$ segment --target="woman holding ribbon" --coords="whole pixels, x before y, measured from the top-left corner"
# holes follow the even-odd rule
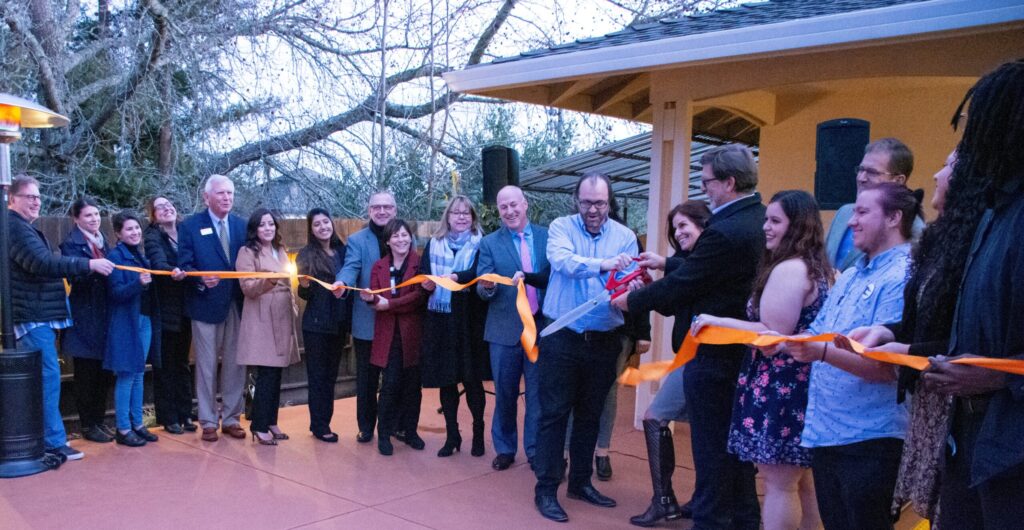
[[[811,462],[810,450],[800,446],[812,364],[798,361],[783,350],[770,355],[752,348],[738,377],[736,397],[727,447],[742,460],[755,463],[765,480],[763,519],[765,530],[813,529],[820,525],[812,477],[809,469]],[[817,203],[808,192],[792,190],[776,193],[767,206],[764,225],[766,244],[747,309],[749,321],[703,315],[696,317],[690,332],[695,335],[705,326],[714,325],[759,332],[772,331],[787,335],[803,332],[818,314],[835,276],[825,253],[824,232]]]
[[[253,439],[262,445],[277,445],[278,441],[290,438],[277,425],[283,367],[299,362],[294,333],[295,306],[288,278],[243,278],[239,280],[244,300],[239,330],[237,353],[238,363],[256,367],[256,378],[250,429]],[[258,208],[250,217],[247,224],[245,245],[239,251],[235,266],[236,271],[279,273],[287,272],[289,258],[281,240],[278,217],[267,208]]]
[[[112,442],[114,433],[104,424],[108,393],[112,378],[110,373],[102,368],[107,329],[108,309],[108,280],[103,276],[89,273],[85,275],[67,277],[72,289],[68,298],[74,325],[66,331],[61,340],[63,355],[73,357],[74,379],[73,390],[83,438],[98,443]],[[73,203],[70,212],[75,224],[60,246],[62,256],[96,259],[104,258],[111,248],[100,229],[101,219],[98,203],[93,198],[83,197]]]
[[[135,447],[158,441],[158,437],[148,431],[143,422],[142,412],[143,398],[143,379],[147,357],[153,365],[159,367],[161,324],[160,305],[156,289],[152,289],[152,275],[147,272],[140,273],[116,268],[109,278],[109,295],[110,307],[106,348],[103,367],[116,374],[115,403],[117,430],[115,437],[118,444]],[[133,212],[122,212],[115,215],[112,220],[114,230],[120,242],[108,255],[108,259],[116,265],[149,268],[150,264],[141,251],[142,231],[139,219]]]
[[[342,352],[349,333],[352,297],[345,294],[339,299],[330,291],[317,286],[310,286],[310,279],[299,277],[298,296],[306,301],[302,319],[302,330],[308,382],[308,400],[310,416],[310,430],[316,439],[335,444],[339,438],[337,434],[331,431],[330,425],[334,410],[335,388]],[[344,262],[346,247],[337,236],[330,214],[324,208],[314,208],[307,214],[307,244],[299,253],[296,261],[299,275],[309,275],[328,284],[333,283]]]
[[[423,303],[427,293],[420,285],[398,286],[421,273],[418,255],[413,247],[412,231],[403,219],[393,219],[384,226],[383,236],[387,247],[387,254],[375,263],[371,269],[370,290],[384,290],[376,295],[362,290],[359,296],[375,310],[374,335],[370,361],[371,365],[383,371],[383,376],[378,405],[378,451],[385,456],[393,454],[392,436],[400,430],[404,431],[404,442],[415,450],[422,450],[426,445],[416,432],[422,396],[419,365],[423,317]]]

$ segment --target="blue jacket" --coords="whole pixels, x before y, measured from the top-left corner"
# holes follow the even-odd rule
[[[115,269],[108,279],[109,287],[109,318],[107,330],[107,340],[103,364],[104,368],[116,373],[136,373],[143,372],[148,358],[155,367],[160,367],[160,351],[161,319],[159,302],[154,284],[143,286],[139,281],[139,273]],[[148,260],[138,257],[127,248],[124,243],[120,243],[106,256],[113,264],[149,268]],[[149,352],[144,352],[138,324],[143,296],[150,297],[152,335]]]
[[[184,271],[233,271],[239,250],[244,244],[246,232],[246,222],[238,215],[228,214],[229,244],[230,256],[225,256],[208,210],[204,210],[187,218],[178,228],[178,267]],[[188,284],[185,289],[185,309],[187,317],[202,322],[216,324],[223,322],[227,317],[231,303],[235,303],[240,315],[242,296],[237,280],[222,279],[216,287],[208,290],[198,277],[190,277],[185,280]]]
[[[88,273],[83,275],[74,275],[67,278],[71,286],[69,298],[72,318],[75,324],[62,335],[61,347],[63,354],[78,358],[103,360],[106,344],[107,322],[107,305],[108,285],[107,278],[99,274]],[[61,256],[92,259],[93,255],[82,231],[76,225],[60,245]],[[105,256],[111,249],[105,242],[102,250]]]
[[[517,291],[514,287],[498,285],[492,290],[488,290],[477,284],[477,291],[481,298],[490,302],[485,325],[484,341],[509,346],[518,345],[523,327],[515,306]],[[478,257],[477,276],[492,272],[509,278],[522,269],[519,251],[514,245],[513,237],[508,228],[503,227],[484,237],[481,242]],[[533,273],[526,274],[525,279],[527,285],[537,288],[538,314],[543,309],[544,290],[547,286],[550,275],[550,268],[546,252],[548,237],[548,232],[546,228],[531,223],[533,238],[532,256],[536,265]]]
[[[381,258],[377,238],[368,227],[353,234],[348,238],[346,254],[342,269],[337,275],[336,280],[343,281],[346,285],[364,288],[369,287],[372,267]],[[355,293],[351,293],[347,295],[354,298],[352,313],[352,336],[357,339],[369,341],[374,339],[374,324],[377,313],[371,308]]]

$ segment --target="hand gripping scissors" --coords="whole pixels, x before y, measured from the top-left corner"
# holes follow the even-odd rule
[[[550,324],[541,331],[540,336],[545,337],[567,326],[587,314],[596,307],[609,303],[614,299],[626,293],[628,289],[628,284],[635,279],[641,279],[645,284],[653,281],[645,267],[639,267],[628,273],[616,269],[609,274],[604,290],[596,296],[566,313]],[[637,262],[640,258],[634,257],[632,261]]]

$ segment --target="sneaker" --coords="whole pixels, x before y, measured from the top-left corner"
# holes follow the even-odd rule
[[[54,457],[57,461],[57,465],[53,467],[58,467],[63,464],[67,462],[68,457],[62,452],[60,448],[54,448],[50,449],[46,449],[44,454],[48,457]]]
[[[65,446],[56,448],[57,451],[59,451],[66,456],[68,461],[80,460],[84,458],[84,453],[71,447],[69,441]]]

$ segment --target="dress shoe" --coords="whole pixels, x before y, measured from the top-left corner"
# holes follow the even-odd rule
[[[135,431],[130,430],[125,433],[118,431],[115,437],[117,444],[125,445],[131,447],[140,447],[146,445],[146,440],[139,436]]]
[[[172,423],[167,425],[164,425],[164,429],[166,433],[177,435],[183,434],[185,431],[181,424],[177,423]]]
[[[599,492],[593,486],[589,484],[579,488],[569,488],[567,492],[568,498],[584,501],[593,505],[601,507],[615,507],[617,503],[612,499],[603,495]]]
[[[98,443],[108,443],[114,441],[113,437],[107,434],[104,430],[97,426],[91,426],[82,429],[82,435],[84,439]]]
[[[218,436],[216,427],[204,427],[202,433],[201,439],[204,441],[213,442],[217,441],[219,437]]]
[[[140,427],[132,430],[141,438],[149,442],[158,442],[158,437],[150,432],[144,425]]]
[[[282,432],[279,427],[275,426],[270,426],[269,429],[272,435],[275,440],[287,440],[291,438],[287,434]]]
[[[567,522],[569,518],[564,510],[557,501],[557,497],[553,495],[539,495],[535,497],[535,504],[540,514],[547,519],[557,522]]]
[[[269,432],[258,432],[253,430],[251,432],[253,441],[257,442],[261,445],[272,446],[277,446],[277,439]]]
[[[198,430],[198,426],[194,423],[193,423],[191,419],[187,419],[181,424],[184,431],[191,432],[195,432]]]
[[[337,434],[333,432],[329,432],[327,433],[313,433],[314,437],[324,442],[331,443],[336,443],[340,440]]]
[[[95,426],[105,433],[112,439],[114,438],[116,433],[114,429],[105,424],[101,423]]]
[[[378,450],[380,454],[385,456],[389,456],[393,454],[393,445],[391,441],[391,436],[384,433],[378,432]]]
[[[692,500],[686,503],[680,507],[680,514],[681,518],[689,519],[693,519]]]
[[[462,439],[460,433],[455,432],[453,436],[450,432],[443,447],[438,451],[437,456],[440,457],[451,457],[456,451],[461,452]]]
[[[405,442],[406,440],[406,432],[403,430],[398,430],[400,431],[395,431],[391,436],[396,440],[401,442]]]
[[[597,478],[601,481],[607,481],[611,479],[613,473],[609,456],[597,456],[595,459],[595,465]]]
[[[237,424],[232,425],[226,425],[221,427],[221,432],[230,436],[237,439],[245,439],[247,435],[243,428]]]
[[[360,431],[357,435],[356,441],[359,443],[368,443],[373,439],[373,435],[372,431]]]
[[[499,471],[508,469],[514,462],[514,456],[510,454],[500,454],[495,457],[492,463],[492,468]]]
[[[417,433],[413,432],[414,433],[407,433],[402,441],[407,445],[412,448],[416,450],[423,450],[425,447],[425,443],[423,439]]]

